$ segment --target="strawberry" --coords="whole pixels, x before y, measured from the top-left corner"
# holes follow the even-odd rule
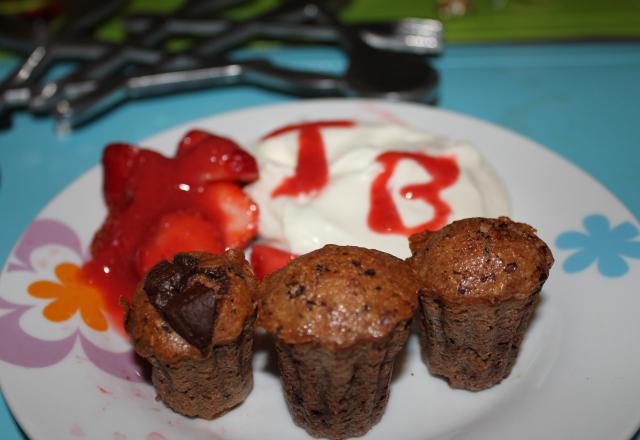
[[[216,220],[222,235],[224,247],[228,249],[235,248],[243,248],[256,236],[258,223],[258,205],[244,193],[240,186],[231,182],[217,182],[206,186],[199,206],[208,217]]]
[[[108,210],[107,218],[92,240],[91,249],[92,259],[85,264],[83,271],[92,283],[104,290],[107,308],[117,322],[122,322],[119,298],[123,296],[130,299],[140,279],[152,265],[163,259],[171,258],[176,252],[197,250],[220,253],[227,247],[244,247],[256,235],[258,208],[242,191],[240,185],[257,179],[258,172],[255,160],[232,141],[201,131],[192,131],[182,140],[175,157],[166,157],[153,151],[124,144],[114,144],[107,147],[103,155],[104,194]]]
[[[195,146],[203,141],[208,138],[217,137],[203,130],[196,129],[192,129],[186,133],[180,141],[179,141],[175,156],[179,157],[183,155],[189,151]]]
[[[179,164],[182,164],[186,171],[185,175],[196,176],[196,180],[183,182],[192,185],[196,185],[211,182],[226,180],[248,183],[258,179],[258,169],[255,159],[230,139],[213,135],[201,130],[192,130],[186,134],[180,142],[176,155]]]
[[[108,207],[123,207],[126,203],[125,188],[139,157],[139,150],[131,145],[119,143],[117,144],[111,144],[106,147],[103,154],[102,162],[104,170],[104,193],[106,201]]]
[[[137,248],[136,267],[140,276],[144,276],[147,270],[160,261],[164,259],[170,260],[177,252],[192,251],[204,251],[212,253],[222,253],[224,249],[220,231],[215,224],[196,211],[175,211],[162,215],[151,228],[150,233],[143,243]]]
[[[267,275],[284,266],[296,257],[294,254],[263,244],[256,244],[252,246],[251,257],[251,264],[258,279],[262,280]]]

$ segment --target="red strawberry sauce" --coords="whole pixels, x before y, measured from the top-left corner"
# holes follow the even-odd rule
[[[433,157],[426,154],[388,151],[378,156],[377,160],[382,166],[382,170],[372,184],[369,197],[370,207],[368,218],[368,225],[374,232],[401,234],[407,236],[426,229],[436,230],[447,224],[451,208],[440,196],[441,191],[455,183],[459,175],[459,169],[455,160],[447,157]],[[324,142],[321,133],[321,128],[338,127],[350,127],[356,124],[352,121],[344,120],[336,120],[290,125],[276,130],[264,137],[266,139],[292,131],[298,130],[298,157],[294,176],[284,179],[273,191],[270,197],[309,195],[317,194],[327,184],[329,175]],[[429,183],[419,183],[405,186],[401,191],[401,195],[407,199],[421,200],[434,208],[434,217],[427,222],[411,227],[405,226],[395,205],[388,184],[400,160],[413,160],[433,177]]]
[[[285,126],[266,135],[264,139],[271,138],[291,131],[298,130],[299,147],[297,163],[294,176],[285,179],[271,194],[272,198],[284,195],[289,196],[312,195],[320,191],[327,184],[329,173],[324,144],[321,132],[321,128],[340,127],[350,127],[354,125],[353,121],[338,120],[340,121],[326,121]]]
[[[374,231],[380,233],[397,233],[407,236],[425,230],[436,230],[448,224],[448,217],[451,212],[450,206],[442,200],[439,192],[455,183],[459,175],[459,169],[454,159],[446,157],[433,157],[425,154],[389,151],[378,156],[377,160],[384,168],[372,183],[370,194],[370,208],[368,218],[368,225]],[[435,214],[431,220],[412,227],[405,226],[395,205],[388,187],[388,183],[399,161],[404,159],[413,160],[432,176],[432,180],[427,183],[420,183],[408,185],[402,188],[400,192],[403,197],[413,200],[419,199],[432,206]]]

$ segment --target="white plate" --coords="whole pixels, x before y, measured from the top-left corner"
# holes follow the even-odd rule
[[[549,150],[508,131],[471,118],[419,105],[358,100],[316,100],[256,108],[207,118],[156,135],[142,144],[172,155],[177,141],[188,128],[198,127],[231,137],[246,145],[277,126],[304,119],[396,120],[455,139],[472,141],[481,150],[507,185],[512,201],[514,219],[534,225],[553,250],[557,262],[544,289],[542,301],[512,374],[497,387],[478,393],[450,389],[443,380],[430,376],[420,358],[414,335],[391,383],[391,395],[384,419],[367,434],[366,439],[415,439],[456,438],[491,439],[539,438],[628,439],[640,423],[640,334],[638,278],[640,260],[637,223],[623,205],[596,181]],[[280,439],[307,438],[306,432],[291,423],[277,377],[268,366],[268,344],[259,337],[254,358],[255,387],[244,404],[215,421],[193,420],[176,415],[154,399],[153,387],[137,378],[130,365],[127,341],[113,331],[99,332],[87,328],[79,313],[58,324],[45,319],[42,309],[53,300],[32,297],[26,289],[34,282],[44,280],[58,282],[54,270],[62,262],[82,263],[93,233],[104,218],[100,167],[94,167],[49,203],[13,250],[0,279],[0,371],[4,395],[21,426],[35,440],[63,439],[81,437],[96,439]],[[575,244],[583,248],[560,249]]]

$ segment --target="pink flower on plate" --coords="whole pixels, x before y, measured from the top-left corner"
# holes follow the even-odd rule
[[[143,381],[141,367],[136,361],[134,352],[130,350],[120,352],[107,350],[96,345],[83,335],[79,327],[71,335],[59,340],[44,340],[30,335],[27,329],[23,329],[20,323],[22,316],[36,305],[16,304],[6,300],[0,289],[0,309],[6,312],[0,318],[0,360],[13,364],[30,368],[41,368],[57,364],[66,358],[78,341],[88,359],[99,369],[122,379],[132,381]],[[103,311],[102,299],[99,293],[78,279],[79,267],[73,264],[60,261],[56,266],[56,276],[59,282],[47,280],[37,280],[29,285],[23,295],[51,301],[43,310],[43,318],[53,322],[65,322],[79,312],[85,326],[96,331],[107,331],[108,322]],[[12,260],[3,275],[8,277],[14,272],[37,272],[31,262],[31,255],[36,249],[52,244],[64,246],[73,251],[84,260],[79,238],[73,230],[60,221],[51,219],[38,219],[31,224],[11,255]]]

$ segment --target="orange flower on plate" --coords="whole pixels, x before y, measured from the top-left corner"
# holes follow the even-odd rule
[[[105,331],[108,327],[107,320],[102,312],[104,305],[100,292],[83,281],[80,276],[80,269],[77,265],[70,263],[62,263],[56,266],[55,272],[60,283],[49,281],[38,281],[29,285],[28,291],[33,297],[44,299],[52,299],[54,300],[43,309],[43,316],[54,323],[69,320],[78,310],[85,324],[96,331]]]

